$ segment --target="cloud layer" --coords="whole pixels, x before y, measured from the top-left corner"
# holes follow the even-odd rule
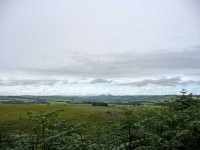
[[[170,86],[185,85],[198,84],[196,85],[200,84],[200,82],[198,81],[191,81],[193,80],[184,81],[179,77],[175,77],[171,78],[163,78],[155,80],[149,79],[145,79],[141,81],[130,82],[122,83],[117,84],[120,86],[126,86],[139,87],[152,85],[165,86]]]
[[[52,0],[41,0],[29,1],[0,1],[0,90],[0,95],[5,94],[22,93],[29,94],[33,93],[38,94],[46,93],[54,94],[100,94],[107,93],[116,94],[119,92],[125,95],[134,92],[137,94],[148,94],[153,93],[158,88],[168,89],[168,93],[173,93],[172,89],[178,88],[186,86],[191,89],[200,93],[199,87],[200,83],[200,32],[199,28],[200,24],[199,2],[188,1],[187,3],[183,1],[155,0],[147,1],[143,0],[131,1],[112,0],[108,1],[97,0],[93,1],[80,1],[60,0],[59,2]]]
[[[93,55],[85,53],[85,54],[80,53],[78,54],[70,52],[67,52],[59,58],[62,62],[60,65],[56,65],[56,67],[52,67],[42,66],[30,68],[23,68],[23,70],[34,73],[40,74],[65,75],[83,77],[99,78],[122,77],[134,78],[143,77],[150,77],[155,76],[153,77],[166,76],[177,76],[181,75],[186,76],[194,76],[198,77],[200,74],[200,65],[199,61],[200,57],[200,45],[184,49],[165,49],[143,52],[142,53],[138,52],[131,52],[117,53],[97,55]]]
[[[48,86],[52,86],[57,82],[61,82],[58,80],[42,80],[28,79],[13,80],[13,79],[8,80],[4,80],[0,79],[0,86],[39,86],[43,85]]]
[[[90,83],[94,84],[97,83],[112,83],[113,81],[99,78],[98,78],[96,79],[95,79],[89,82]]]

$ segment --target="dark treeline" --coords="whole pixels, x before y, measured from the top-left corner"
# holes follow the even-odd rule
[[[0,96],[0,103],[5,103],[5,101],[7,101],[6,104],[12,103],[11,104],[18,102],[16,103],[24,103],[21,101],[35,103],[41,104],[39,103],[46,101],[50,102],[51,101],[55,101],[73,103],[79,103],[92,102],[96,102],[115,103],[119,103],[117,104],[124,103],[128,103],[132,104],[134,103],[138,103],[138,101],[144,101],[142,102],[151,101],[162,101],[167,99],[176,98],[177,95],[146,95],[128,96],[118,96],[108,95],[90,96],[32,96],[26,95],[22,96]],[[15,100],[14,102],[12,101]]]
[[[92,102],[92,106],[108,106],[108,104],[103,102]]]
[[[14,99],[12,100],[3,101],[0,103],[5,104],[49,104],[49,103],[45,101],[47,100],[40,100],[42,99],[38,100],[37,100],[26,102],[22,100],[16,100]]]

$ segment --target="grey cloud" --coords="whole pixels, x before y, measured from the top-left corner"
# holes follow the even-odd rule
[[[0,86],[19,86],[23,85],[25,86],[29,85],[36,86],[45,85],[52,86],[57,82],[59,82],[59,80],[43,80],[27,79],[19,80],[15,80],[11,79],[13,80],[0,80]]]
[[[95,79],[89,82],[90,83],[94,84],[97,83],[112,83],[113,81],[99,78],[98,78],[96,79]]]
[[[68,81],[63,81],[62,84],[68,84]]]
[[[189,81],[184,81],[179,77],[174,77],[172,78],[163,78],[155,80],[149,79],[145,79],[141,81],[130,82],[124,83],[119,83],[116,85],[123,86],[131,86],[135,87],[148,86],[150,84],[158,85],[163,86],[172,86],[181,85],[196,84],[200,84],[200,82],[199,81],[187,80]]]
[[[196,76],[200,75],[200,62],[199,64],[200,56],[200,45],[199,45],[185,49],[180,50],[172,49],[165,49],[157,51],[142,53],[143,54],[132,52],[128,52],[103,55],[78,54],[69,53],[68,55],[70,62],[66,64],[61,65],[57,67],[47,68],[48,67],[42,68],[35,68],[23,69],[27,71],[43,74],[70,75],[80,77],[106,78],[109,77],[130,77],[128,78],[137,77],[165,76],[172,75],[192,75]]]
[[[87,80],[87,78],[83,78],[83,77],[78,80]]]
[[[73,82],[69,83],[71,84],[78,84],[80,82],[75,81]]]
[[[183,36],[178,35],[174,37],[173,40],[175,39],[176,40],[184,39]]]
[[[0,85],[3,85],[4,83],[2,79],[0,79]]]

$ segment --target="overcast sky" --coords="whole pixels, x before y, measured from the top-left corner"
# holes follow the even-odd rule
[[[190,93],[200,94],[200,0],[128,0],[124,1],[120,0],[61,0],[57,1],[53,0],[0,0],[0,95],[97,95],[102,94],[125,95],[135,95],[178,94],[183,87]]]

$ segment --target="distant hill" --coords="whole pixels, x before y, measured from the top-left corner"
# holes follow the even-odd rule
[[[0,96],[0,103],[8,103],[6,104],[12,103],[29,104],[34,103],[38,104],[45,103],[60,101],[75,103],[91,102],[95,102],[114,103],[134,104],[140,102],[147,102],[154,103],[160,101],[168,100],[172,98],[176,98],[178,96],[176,95],[140,95],[132,96],[128,95],[124,96],[114,96],[110,94],[102,94],[98,96],[61,96],[57,95],[51,96],[34,96],[30,95],[14,96]]]

